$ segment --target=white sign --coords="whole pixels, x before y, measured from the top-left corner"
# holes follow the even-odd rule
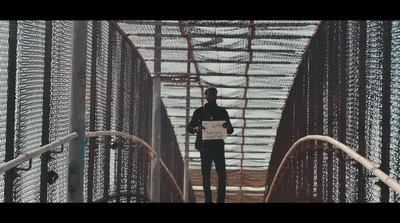
[[[202,121],[202,125],[205,127],[205,131],[203,128],[202,135],[202,140],[208,140],[225,139],[227,135],[227,129],[222,127],[222,124],[226,122],[227,121]]]

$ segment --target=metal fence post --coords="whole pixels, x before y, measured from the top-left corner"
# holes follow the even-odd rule
[[[161,155],[160,150],[161,152],[161,100],[160,96],[161,92],[161,80],[160,76],[161,68],[161,50],[158,48],[161,47],[161,37],[155,37],[155,58],[154,67],[153,90],[153,96],[152,119],[152,146],[157,154],[157,156],[153,157],[151,163],[151,193],[150,202],[160,202],[160,188],[161,172],[160,168],[161,166],[160,161]],[[161,26],[156,24],[155,28],[156,34],[161,34]]]
[[[186,130],[185,139],[185,147],[184,168],[184,185],[183,192],[185,201],[188,202],[189,200],[189,187],[190,183],[189,174],[189,134]],[[188,77],[187,81],[186,96],[186,125],[187,127],[190,121],[190,80]],[[189,77],[190,73],[190,67],[191,63],[189,62],[187,64],[187,74]],[[190,60],[190,54],[188,50],[188,61],[191,61]]]
[[[84,165],[85,133],[85,108],[86,86],[86,65],[87,43],[87,21],[74,21],[73,28],[72,63],[70,105],[70,132],[77,132],[79,136],[69,142],[68,172],[67,195],[67,202],[83,202]]]
[[[9,22],[9,40],[8,58],[9,56],[7,71],[8,69],[7,90],[7,111],[6,128],[5,157],[4,162],[11,161],[14,157],[15,126],[15,115],[16,85],[17,63],[17,48],[18,22],[11,19]],[[13,197],[15,173],[15,168],[6,172],[4,178],[4,202],[10,203],[14,201]]]

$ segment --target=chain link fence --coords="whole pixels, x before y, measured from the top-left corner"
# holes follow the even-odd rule
[[[394,180],[400,181],[400,130],[400,93],[399,89],[400,79],[399,65],[400,45],[399,21],[322,21],[318,28],[317,34],[312,40],[299,67],[280,122],[268,172],[267,188],[270,186],[282,159],[293,143],[307,135],[327,135],[347,145],[374,163]],[[286,174],[282,176],[279,189],[273,192],[272,201],[277,202],[287,201],[292,202],[398,202],[399,198],[389,187],[374,177],[359,164],[350,159],[330,146],[318,145],[313,142],[304,149],[293,155],[286,167]]]
[[[5,130],[0,132],[0,158],[5,162],[33,149],[49,143],[69,133],[69,114],[72,37],[72,21],[0,21],[0,128]],[[111,21],[88,21],[88,27],[86,91],[86,132],[113,130],[133,135],[151,144],[152,80],[137,52]],[[85,202],[150,202],[150,157],[137,142],[117,136],[101,136],[96,138],[87,138],[85,154],[85,186],[84,190]],[[61,148],[33,159],[31,168],[25,163],[0,175],[0,202],[66,202],[68,158],[68,144],[64,144]],[[163,106],[162,124],[163,128],[161,158],[175,178],[182,191],[183,185],[183,162],[171,123]],[[161,186],[161,202],[181,202],[179,193],[165,171],[161,171]],[[194,200],[194,194],[191,189],[189,202]]]

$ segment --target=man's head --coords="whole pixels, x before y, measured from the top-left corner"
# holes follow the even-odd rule
[[[207,100],[209,104],[216,104],[217,95],[217,91],[218,92],[216,88],[211,86],[212,87],[207,88],[205,92],[205,95]]]

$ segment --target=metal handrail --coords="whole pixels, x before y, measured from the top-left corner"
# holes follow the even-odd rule
[[[99,131],[95,132],[86,132],[86,136],[87,138],[103,136],[109,136],[113,135],[115,136],[119,136],[131,139],[145,146],[148,151],[151,158],[153,158],[158,155],[157,154],[151,146],[141,139],[133,135],[132,135],[117,131]],[[167,173],[172,180],[180,195],[182,200],[184,203],[186,202],[184,198],[183,194],[178,184],[173,175],[163,161],[160,158],[160,163],[161,165]]]
[[[335,146],[347,154],[355,160],[361,164],[370,171],[383,182],[400,195],[400,184],[396,181],[391,178],[377,167],[377,166],[353,150],[349,147],[342,143],[328,136],[316,135],[309,135],[302,138],[295,142],[286,154],[281,163],[274,178],[265,201],[268,202],[270,197],[273,190],[279,174],[283,167],[283,166],[293,150],[299,145],[303,142],[310,140],[317,140],[327,142]]]
[[[24,153],[13,159],[4,163],[0,164],[0,173],[2,173],[20,165],[26,161],[30,161],[30,166],[32,159],[61,145],[77,137],[78,137],[78,133],[74,132],[60,138],[55,141],[48,144],[32,150],[26,153]],[[109,136],[113,135],[115,136],[119,136],[131,139],[145,146],[151,158],[154,158],[157,154],[152,147],[138,137],[121,132],[115,131],[100,131],[96,132],[86,132],[85,136],[87,138],[103,136]],[[183,202],[185,201],[183,194],[176,181],[173,175],[162,160],[160,158],[160,163],[172,180],[178,191],[181,197]]]
[[[29,161],[38,156],[55,148],[77,137],[79,133],[73,132],[55,141],[48,144],[35,149],[31,150],[28,152],[24,153],[13,159],[9,161],[0,164],[0,173],[7,171],[13,168],[18,166],[23,163],[27,161]]]
[[[133,135],[117,131],[98,131],[94,132],[86,132],[86,134],[85,134],[87,138],[103,136],[110,136],[114,135],[115,136],[120,136],[122,137],[131,139],[145,146],[148,151],[151,158],[153,158],[158,155],[157,154],[151,146],[141,139]]]

